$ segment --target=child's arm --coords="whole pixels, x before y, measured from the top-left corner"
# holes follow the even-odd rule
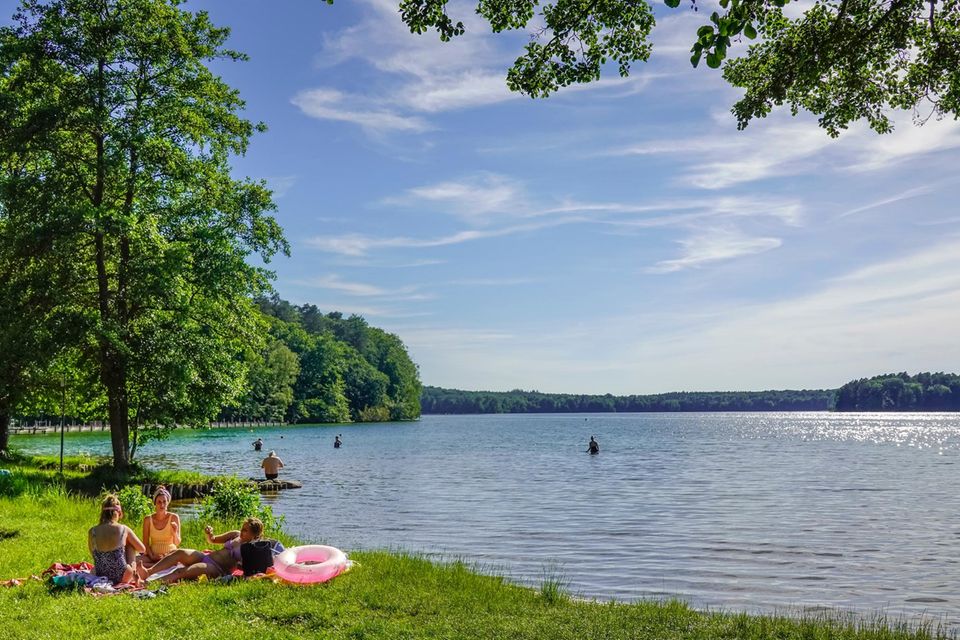
[[[204,530],[207,541],[212,544],[222,544],[228,541],[240,537],[240,531],[236,530],[228,531],[214,536],[212,527],[208,525]]]

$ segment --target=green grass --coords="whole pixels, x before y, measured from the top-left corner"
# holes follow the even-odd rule
[[[89,456],[68,456],[64,457],[63,476],[59,472],[59,456],[31,456],[14,453],[10,459],[4,461],[0,466],[10,471],[21,489],[26,485],[35,486],[63,486],[68,492],[91,496],[99,495],[105,490],[115,490],[128,485],[158,484],[173,485],[206,485],[216,479],[196,472],[182,471],[155,471],[134,464],[129,471],[119,472],[114,469],[109,458]]]
[[[941,630],[931,627],[912,629],[880,619],[864,622],[838,617],[800,619],[697,612],[679,602],[647,602],[632,604],[586,602],[568,596],[561,574],[546,572],[541,589],[529,589],[474,572],[461,562],[441,566],[422,558],[387,552],[364,552],[350,555],[358,564],[352,571],[324,585],[296,586],[259,581],[224,584],[184,584],[171,588],[168,595],[142,601],[126,595],[98,598],[76,593],[50,594],[44,584],[30,581],[23,587],[0,588],[0,636],[5,639],[38,638],[178,639],[247,637],[258,640],[312,637],[341,639],[394,638],[548,638],[568,639],[603,638],[646,639],[921,640],[946,637]],[[72,496],[53,486],[36,486],[16,497],[0,498],[0,579],[38,574],[52,562],[87,560],[86,531],[99,514],[94,499]],[[200,522],[184,521],[185,547],[203,548]]]

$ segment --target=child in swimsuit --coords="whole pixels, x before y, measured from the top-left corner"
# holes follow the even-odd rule
[[[138,552],[142,553],[146,550],[145,546],[130,528],[118,522],[122,516],[122,508],[116,496],[111,494],[106,497],[102,504],[99,524],[88,530],[88,547],[94,560],[95,575],[107,577],[112,583],[136,582],[138,578],[135,567],[135,557]]]
[[[180,563],[183,567],[161,578],[166,584],[184,580],[196,579],[203,575],[213,579],[228,574],[241,562],[241,552],[240,548],[243,543],[258,540],[263,532],[263,524],[258,518],[249,518],[244,521],[240,530],[229,531],[214,536],[212,527],[207,526],[204,530],[207,541],[212,544],[224,544],[223,548],[207,554],[192,549],[179,549],[168,554],[148,569],[141,564],[139,568],[139,575],[145,579],[152,575],[174,567]]]
[[[167,554],[177,549],[181,541],[180,526],[180,520],[178,515],[167,511],[171,498],[169,491],[162,485],[154,492],[153,499],[157,511],[145,518],[143,522],[143,541],[147,548],[145,562],[154,563]]]

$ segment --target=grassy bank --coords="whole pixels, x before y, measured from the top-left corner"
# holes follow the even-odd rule
[[[110,458],[87,456],[65,456],[63,463],[63,472],[61,476],[59,456],[33,456],[13,453],[9,459],[0,462],[1,467],[11,472],[0,487],[0,494],[17,495],[31,488],[44,487],[63,487],[69,493],[91,496],[96,496],[105,488],[113,489],[128,485],[207,485],[216,479],[196,472],[182,471],[157,471],[134,465],[129,471],[121,473],[113,469]]]

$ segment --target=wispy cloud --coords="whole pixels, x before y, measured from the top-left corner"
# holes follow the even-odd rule
[[[515,277],[513,278],[470,278],[453,280],[443,283],[452,286],[475,286],[492,287],[513,286],[537,283],[540,279],[524,277]]]
[[[297,175],[290,175],[288,176],[278,176],[265,178],[268,186],[273,193],[274,197],[281,198],[285,196],[297,181]]]
[[[338,236],[321,236],[308,239],[306,244],[320,250],[347,255],[362,256],[373,250],[388,248],[423,248],[453,245],[488,238],[518,234],[565,223],[563,219],[537,224],[526,224],[487,230],[467,230],[444,236],[433,238],[413,238],[404,236],[394,237],[377,237],[358,234],[349,234]]]
[[[720,381],[724,371],[741,379],[740,388],[774,385],[789,388],[824,379],[823,362],[836,363],[828,369],[836,378],[830,383],[838,385],[867,371],[906,370],[949,370],[960,356],[960,345],[944,338],[944,329],[960,323],[960,241],[953,238],[941,244],[904,256],[869,265],[829,281],[815,292],[766,303],[726,308],[723,318],[714,318],[706,325],[677,333],[672,341],[660,336],[656,343],[636,346],[651,360],[666,364],[668,378],[708,376]]]
[[[331,67],[351,61],[360,61],[381,72],[369,96],[332,94],[330,89],[306,90],[294,98],[294,104],[313,117],[354,123],[372,132],[396,131],[423,132],[432,127],[419,116],[493,105],[518,100],[525,97],[506,88],[506,71],[528,37],[524,34],[508,32],[494,35],[486,21],[476,15],[475,7],[467,2],[450,1],[444,10],[466,24],[466,34],[444,44],[433,32],[413,36],[399,17],[395,3],[388,0],[358,0],[367,11],[360,23],[324,37],[322,53],[317,57],[318,66]],[[561,95],[586,91],[608,93],[611,97],[629,95],[642,90],[656,74],[637,73],[627,78],[611,77],[600,81],[566,88]]]
[[[354,96],[348,96],[334,89],[319,88],[301,92],[292,98],[291,102],[307,115],[315,118],[348,122],[353,123],[373,132],[397,131],[422,132],[431,128],[427,122],[415,116],[406,116],[382,109],[364,109],[354,106],[359,100]]]
[[[891,196],[877,200],[841,213],[836,217],[843,218],[880,208],[906,200],[929,194],[936,190],[933,184],[924,186],[911,188]]]
[[[912,158],[960,147],[960,123],[948,120],[931,122],[921,128],[906,123],[891,134],[881,137],[862,125],[856,125],[836,139],[831,138],[811,120],[787,121],[788,116],[777,115],[773,124],[761,123],[741,132],[705,132],[699,135],[673,139],[651,140],[610,149],[604,153],[611,156],[650,155],[678,155],[686,166],[677,181],[682,185],[706,189],[721,189],[765,179],[804,174],[828,173],[837,171],[862,172],[878,171]],[[703,157],[717,157],[705,162]]]
[[[299,280],[294,283],[319,288],[339,291],[357,296],[381,296],[386,295],[390,292],[378,286],[364,283],[344,281],[339,277],[335,275],[328,275],[304,280]]]
[[[502,175],[486,172],[482,172],[461,179],[441,182],[412,188],[402,195],[383,199],[382,204],[397,206],[427,206],[441,207],[448,213],[477,222],[484,222],[485,217],[494,213],[506,213],[516,216],[521,216],[529,212],[531,206],[526,198],[522,184],[515,180]]]
[[[707,264],[768,251],[781,246],[782,242],[779,238],[765,237],[750,237],[736,230],[722,229],[705,230],[679,242],[683,249],[681,257],[660,262],[646,270],[650,273],[669,273],[702,266]]]

